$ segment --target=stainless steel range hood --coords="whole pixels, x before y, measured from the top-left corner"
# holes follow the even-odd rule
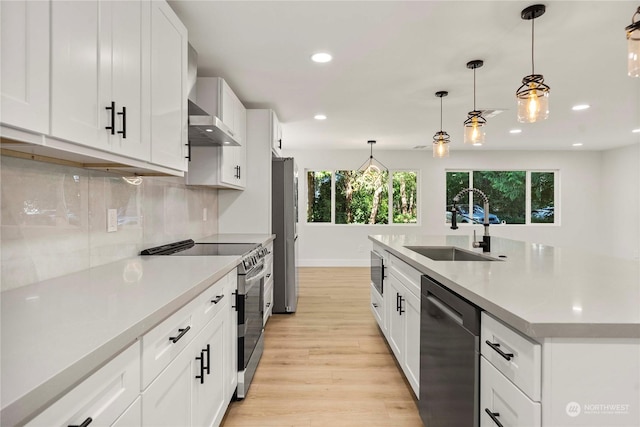
[[[197,62],[197,53],[193,47],[189,44],[188,49],[188,83],[189,91],[188,110],[189,120],[188,133],[189,143],[193,146],[241,146],[231,134],[230,129],[217,117],[210,114],[198,106],[196,102]]]

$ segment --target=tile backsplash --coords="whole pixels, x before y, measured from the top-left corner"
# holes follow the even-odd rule
[[[0,167],[1,199],[0,233],[1,251],[0,288],[5,290],[134,256],[145,248],[187,238],[195,239],[217,233],[218,191],[214,189],[188,187],[180,177],[128,177],[104,172],[2,156]],[[107,209],[117,209],[118,232],[107,232]]]

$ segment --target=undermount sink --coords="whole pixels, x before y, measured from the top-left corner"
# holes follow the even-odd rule
[[[438,261],[502,261],[502,260],[483,255],[455,247],[431,246],[404,246],[408,249],[433,260]]]

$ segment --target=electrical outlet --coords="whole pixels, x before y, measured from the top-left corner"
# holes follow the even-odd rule
[[[207,214],[208,212],[206,207],[204,208],[203,209],[203,221],[207,222]]]
[[[108,209],[107,212],[107,232],[116,232],[117,230],[117,210],[115,209]]]

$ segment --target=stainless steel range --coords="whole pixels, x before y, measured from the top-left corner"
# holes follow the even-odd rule
[[[263,337],[263,307],[265,278],[271,266],[266,265],[268,250],[259,244],[251,243],[196,243],[190,239],[148,249],[142,251],[141,255],[205,256],[218,256],[239,255],[243,258],[237,269],[238,285],[235,308],[238,313],[238,378],[237,399],[243,399],[246,395],[264,348]]]

